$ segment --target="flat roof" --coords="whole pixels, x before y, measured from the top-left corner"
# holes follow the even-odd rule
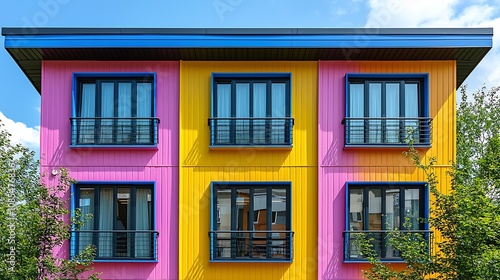
[[[6,49],[39,92],[41,92],[41,60],[195,60],[226,61],[230,60],[251,61],[263,60],[267,61],[278,60],[308,61],[329,60],[457,60],[457,87],[462,83],[492,47],[493,28],[487,28],[33,28],[12,27],[2,29]]]

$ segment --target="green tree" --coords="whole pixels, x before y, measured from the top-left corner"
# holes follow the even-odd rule
[[[446,194],[438,192],[438,182],[433,167],[436,158],[431,158],[428,163],[423,163],[420,156],[410,143],[410,150],[404,154],[420,169],[426,174],[430,190],[433,197],[429,222],[432,228],[440,232],[442,239],[435,243],[436,249],[434,255],[428,255],[426,250],[421,251],[421,241],[407,243],[408,239],[404,234],[394,232],[389,234],[391,244],[400,251],[408,267],[407,271],[395,272],[376,258],[367,258],[374,266],[364,273],[368,279],[420,279],[426,278],[467,280],[472,279],[500,279],[500,206],[499,202],[500,162],[500,101],[498,86],[488,91],[484,88],[473,94],[473,101],[468,101],[465,87],[461,88],[462,96],[457,115],[457,158],[450,173],[451,179],[451,190]],[[365,256],[372,256],[369,240],[360,239],[365,243],[360,245],[365,251]],[[408,278],[408,273],[413,273],[415,278]]]
[[[80,211],[76,211],[72,223],[65,222],[63,218],[68,216],[67,201],[60,196],[66,192],[71,182],[65,170],[61,169],[58,183],[54,186],[47,186],[42,183],[39,172],[39,162],[34,159],[34,152],[19,144],[15,145],[10,142],[10,136],[0,122],[0,265],[0,279],[79,279],[79,275],[86,271],[91,270],[90,264],[95,252],[95,248],[89,247],[81,254],[72,260],[55,258],[52,253],[54,248],[62,245],[65,241],[69,240],[71,227],[80,227],[89,217],[81,217]],[[89,278],[97,279],[95,273]]]

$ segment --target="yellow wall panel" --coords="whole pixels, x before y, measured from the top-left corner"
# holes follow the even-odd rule
[[[428,149],[420,149],[424,158],[434,156],[438,159],[437,165],[451,166],[450,162],[455,159],[456,147],[456,96],[455,61],[359,61],[359,73],[429,73],[429,116],[433,118],[432,127],[433,132],[432,147]],[[379,149],[367,149],[362,153],[355,153],[351,154],[356,158],[356,165],[380,166],[395,165],[393,166],[408,165],[412,163],[397,155],[403,150],[391,149],[387,149],[385,154],[381,154]]]
[[[317,243],[317,167],[280,167],[244,167],[240,168],[224,167],[186,167],[181,169],[180,175],[183,179],[180,186],[180,228],[179,259],[180,267],[179,271],[181,279],[316,279],[316,271],[317,257],[316,253]],[[292,263],[209,263],[209,256],[210,204],[210,184],[214,181],[290,181],[292,194],[292,229],[295,233],[293,242],[293,253],[294,257]]]
[[[313,279],[317,278],[317,150],[317,62],[193,62],[181,62],[180,89],[180,137],[179,244],[179,279]],[[292,229],[295,233],[293,247],[293,261],[289,263],[209,263],[210,202],[210,184],[214,181],[291,181],[292,213]],[[226,150],[209,149],[209,126],[211,91],[211,73],[247,73],[256,72],[260,73],[269,72],[291,73],[292,116],[295,120],[293,131],[293,148],[289,149],[241,148]]]
[[[317,166],[317,160],[317,100],[317,62],[208,62],[191,61],[181,62],[180,101],[180,165],[185,166]],[[243,73],[263,73],[272,72],[291,73],[292,115],[295,121],[293,129],[293,148],[284,150],[255,148],[236,148],[231,150],[209,149],[210,131],[207,121],[210,117],[211,91],[211,73],[232,73],[230,72]]]

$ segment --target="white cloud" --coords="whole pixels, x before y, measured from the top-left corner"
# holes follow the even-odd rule
[[[37,151],[39,149],[40,131],[40,126],[30,127],[26,126],[23,122],[16,122],[12,120],[7,117],[0,111],[0,120],[3,124],[5,128],[11,135],[11,139],[12,143],[17,144],[21,144],[33,150]]]
[[[484,83],[488,87],[500,85],[500,68],[496,65],[500,65],[500,51],[498,47],[500,44],[500,36],[495,34],[500,33],[500,1],[496,0],[423,0],[419,1],[399,0],[369,0],[370,11],[367,20],[366,27],[377,27],[381,28],[386,27],[494,27],[493,48],[468,78],[464,83],[468,84],[469,91],[474,91],[480,88]]]

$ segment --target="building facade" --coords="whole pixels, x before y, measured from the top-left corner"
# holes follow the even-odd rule
[[[354,244],[354,233],[372,234],[377,252],[382,259],[404,268],[400,255],[384,241],[384,232],[396,228],[416,231],[430,242],[440,236],[419,219],[428,217],[431,197],[423,174],[402,155],[410,139],[425,160],[436,156],[441,191],[446,192],[450,186],[446,174],[455,155],[456,90],[492,47],[492,28],[460,29],[138,29],[38,28],[36,34],[21,28],[4,28],[5,47],[41,95],[41,169],[48,185],[58,181],[52,171],[64,166],[76,181],[66,193],[73,213],[77,209],[94,216],[81,229],[72,231],[71,240],[54,253],[61,257],[74,259],[88,244],[97,247],[94,268],[106,279],[360,279],[367,265]]]

